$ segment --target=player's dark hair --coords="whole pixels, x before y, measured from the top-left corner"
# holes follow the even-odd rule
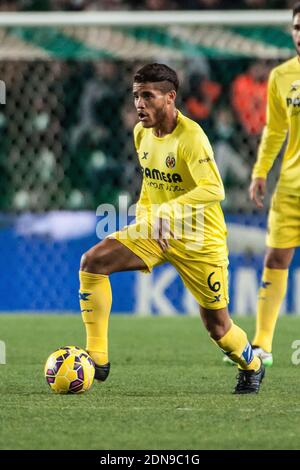
[[[300,2],[298,1],[293,7],[293,18],[294,18],[296,14],[300,13]]]
[[[173,89],[178,90],[179,82],[177,74],[173,69],[164,64],[152,63],[153,64],[148,64],[144,66],[137,71],[134,76],[134,82],[138,83],[155,82],[167,82],[167,88],[163,91],[169,91]]]

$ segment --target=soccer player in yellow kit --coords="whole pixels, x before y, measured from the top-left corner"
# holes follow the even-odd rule
[[[199,125],[181,114],[176,108],[175,103],[178,82],[177,73],[164,64],[147,64],[134,75],[133,94],[139,121],[134,130],[135,144],[143,174],[143,181],[140,198],[137,205],[136,222],[113,234],[93,247],[83,255],[80,270],[80,304],[87,335],[86,348],[96,364],[96,379],[103,381],[107,378],[110,368],[107,339],[108,323],[112,299],[109,277],[111,273],[129,270],[141,270],[149,272],[157,265],[168,261],[176,268],[184,283],[199,303],[202,320],[212,339],[239,367],[238,381],[234,393],[257,393],[264,375],[264,367],[258,357],[254,356],[245,332],[232,322],[228,313],[226,228],[220,202],[224,197],[224,190],[209,141]]]
[[[259,208],[263,208],[263,199],[266,188],[266,178],[288,134],[288,139],[282,162],[279,180],[272,198],[268,221],[267,245],[261,286],[258,295],[256,333],[252,343],[255,354],[261,358],[264,364],[269,366],[273,365],[272,342],[276,323],[282,302],[286,293],[289,267],[296,247],[300,246],[300,2],[296,2],[293,11],[293,27],[292,34],[297,53],[297,56],[274,68],[270,74],[268,90],[267,115],[267,122],[263,133],[256,163],[253,170],[252,181],[249,189],[251,198]]]

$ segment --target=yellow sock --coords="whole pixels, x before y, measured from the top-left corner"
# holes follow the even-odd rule
[[[272,342],[275,328],[281,305],[286,293],[288,276],[288,269],[276,269],[264,268],[262,280],[262,285],[260,288],[258,295],[257,309],[256,332],[255,336],[253,340],[253,344],[262,348],[267,352],[271,352],[272,348]]]
[[[237,363],[240,369],[247,370],[253,370],[257,371],[261,367],[261,362],[258,357],[254,356],[253,353],[252,348],[248,340],[246,333],[240,328],[232,322],[232,326],[224,336],[220,340],[214,341],[230,359]]]
[[[108,326],[112,300],[112,296],[109,276],[79,271],[80,287],[79,295],[82,318],[85,325],[87,338],[86,349],[89,353],[96,364],[101,365],[108,363]]]

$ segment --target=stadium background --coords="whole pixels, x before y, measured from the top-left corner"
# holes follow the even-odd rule
[[[118,206],[118,197],[125,194],[131,204],[137,200],[141,179],[132,140],[132,129],[136,121],[132,100],[131,83],[133,72],[145,62],[158,61],[167,63],[178,71],[181,83],[178,107],[203,127],[213,144],[216,158],[226,189],[226,200],[223,205],[229,232],[231,313],[253,314],[263,257],[266,217],[270,194],[276,181],[280,159],[276,163],[270,178],[265,210],[257,213],[248,199],[247,190],[258,143],[264,123],[267,79],[271,67],[295,54],[287,20],[283,19],[281,25],[206,25],[135,26],[33,27],[18,25],[0,26],[0,78],[6,85],[6,104],[0,104],[0,221],[0,254],[3,265],[0,288],[0,311],[78,312],[78,267],[81,253],[98,241],[96,234],[96,208],[104,202]],[[113,312],[169,315],[179,313],[197,314],[197,307],[192,297],[186,292],[172,267],[163,265],[150,275],[138,273],[121,273],[112,276]],[[77,10],[164,10],[178,13],[183,2],[166,0],[124,1],[19,1],[1,2],[0,11]],[[257,0],[237,2],[213,0],[191,0],[184,3],[184,9],[197,10],[213,9],[217,19],[220,9],[238,8],[255,10],[259,19],[260,10],[290,8],[294,2]],[[295,255],[290,274],[289,289],[283,312],[300,313],[300,285],[299,256]]]

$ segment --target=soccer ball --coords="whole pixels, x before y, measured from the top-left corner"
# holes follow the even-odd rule
[[[49,356],[46,362],[44,372],[46,380],[52,391],[62,394],[73,393],[73,394],[85,392],[90,388],[94,380],[95,368],[93,361],[86,351],[76,346],[66,346],[58,349]]]

